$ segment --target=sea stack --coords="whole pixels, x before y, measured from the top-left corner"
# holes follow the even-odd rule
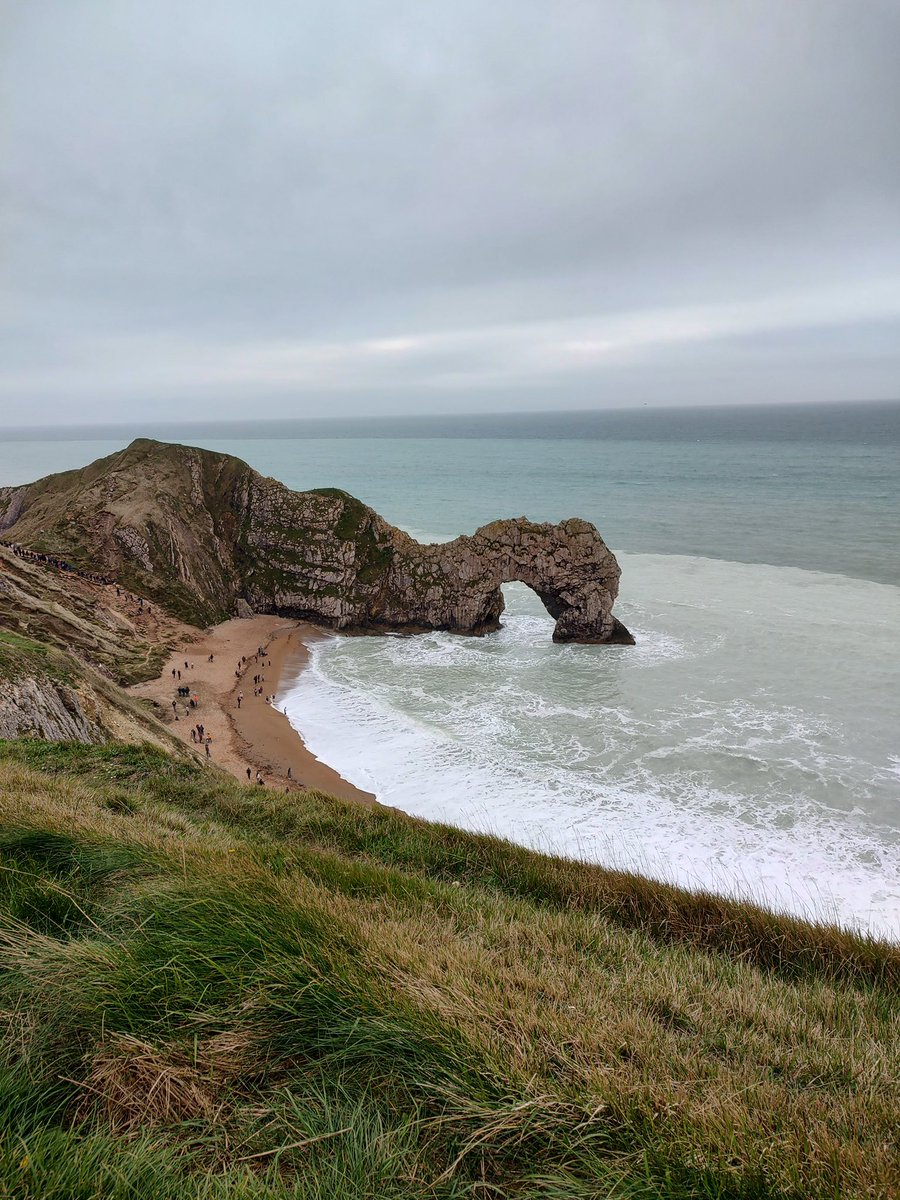
[[[498,629],[504,605],[501,585],[517,580],[532,588],[556,621],[553,638],[557,642],[633,644],[633,637],[612,614],[620,577],[619,564],[592,523],[575,518],[556,524],[536,524],[523,517],[496,521],[446,544],[422,545],[343,490],[329,488],[298,492],[258,473],[234,456],[140,438],[124,450],[79,470],[61,473],[21,487],[0,489],[0,536],[36,551],[64,557],[75,566],[107,574],[194,624],[203,625],[238,614],[271,613],[305,619],[347,632],[440,631],[479,635]]]

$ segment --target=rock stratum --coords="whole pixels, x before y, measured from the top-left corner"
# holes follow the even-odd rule
[[[504,606],[502,584],[518,580],[533,589],[555,620],[554,642],[633,644],[633,637],[612,614],[620,577],[618,562],[593,525],[581,519],[539,524],[520,518],[494,521],[469,535],[444,544],[422,545],[343,490],[327,488],[296,492],[232,456],[140,438],[124,450],[79,470],[60,473],[17,488],[0,488],[0,536],[40,552],[63,556],[79,568],[104,573],[197,626],[250,612],[271,613],[310,620],[341,631],[367,632],[443,630],[476,635],[498,629]]]
[[[189,639],[196,631],[159,611],[139,619],[135,614],[136,605],[117,598],[114,589],[22,559],[0,545],[0,739],[30,738],[98,744],[113,741],[150,743],[178,757],[185,753],[183,745],[157,717],[168,714],[126,693],[123,685],[158,676],[172,642]]]

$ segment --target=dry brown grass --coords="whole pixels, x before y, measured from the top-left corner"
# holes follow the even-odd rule
[[[92,1051],[86,1077],[72,1081],[77,1091],[72,1111],[72,1122],[100,1124],[118,1134],[134,1134],[151,1128],[202,1119],[212,1123],[223,1106],[217,1095],[216,1082],[173,1047],[157,1047],[132,1036],[117,1033]]]
[[[422,1134],[455,1133],[456,1147],[435,1178],[463,1169],[469,1160],[505,1161],[539,1146],[568,1146],[572,1155],[599,1152],[631,1169],[634,1147],[724,1180],[764,1177],[768,1195],[887,1197],[900,1194],[896,1112],[900,1111],[900,1009],[897,992],[882,981],[807,972],[798,979],[690,939],[660,939],[579,905],[546,907],[505,891],[433,880],[407,887],[402,872],[366,867],[333,851],[316,852],[316,872],[304,870],[305,856],[288,861],[258,836],[149,801],[131,814],[110,810],[90,781],[48,780],[21,766],[0,764],[5,823],[102,847],[134,847],[141,865],[95,885],[114,918],[103,936],[66,942],[12,929],[5,961],[50,1004],[83,981],[115,977],[153,907],[163,912],[186,897],[229,896],[237,915],[262,905],[271,916],[272,938],[247,965],[253,986],[235,980],[235,995],[222,1015],[185,1014],[176,1038],[109,1030],[90,1046],[73,1103],[74,1119],[124,1134],[181,1123],[230,1124],[266,1107],[257,1089],[277,1089],[308,1064],[304,1055],[270,1054],[270,1041],[281,1036],[272,1005],[299,1023],[300,986],[288,983],[305,951],[301,936],[295,958],[278,947],[295,922],[327,933],[312,978],[360,996],[360,1010],[400,1014],[469,1054],[486,1080],[503,1080],[504,1102],[432,1089],[435,1110]],[[17,1017],[18,1054],[25,1055],[40,1029]],[[381,1061],[379,1078],[403,1064]]]

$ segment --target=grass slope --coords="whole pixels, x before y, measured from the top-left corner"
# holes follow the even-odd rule
[[[147,748],[22,743],[0,743],[3,1060],[0,1076],[0,1195],[51,1198],[315,1198],[511,1196],[539,1200],[585,1200],[589,1197],[887,1197],[900,1194],[897,1146],[900,952],[894,948],[593,867],[553,860],[504,843],[311,794],[283,796],[243,787]]]

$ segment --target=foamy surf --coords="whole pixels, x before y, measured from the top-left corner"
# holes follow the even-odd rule
[[[339,639],[315,644],[309,670],[283,688],[278,700],[315,754],[386,803],[423,817],[499,834],[538,849],[632,869],[673,882],[756,899],[772,907],[900,938],[900,835],[896,743],[900,703],[890,680],[900,677],[900,651],[896,643],[900,589],[816,572],[665,556],[637,555],[623,559],[626,598],[620,613],[639,638],[636,648],[558,647],[550,642],[551,621],[527,588],[509,587],[506,626],[483,640],[434,633],[415,638]],[[866,634],[839,656],[848,614]]]

